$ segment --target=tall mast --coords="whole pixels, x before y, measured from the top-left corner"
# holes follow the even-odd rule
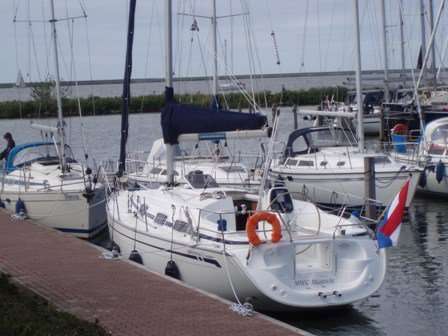
[[[129,11],[128,25],[127,42],[125,66],[123,86],[122,101],[121,135],[120,149],[119,166],[118,176],[120,177],[124,174],[126,163],[126,145],[128,136],[129,124],[129,107],[131,95],[130,90],[130,86],[132,71],[132,57],[134,34],[135,12],[136,4],[136,0],[130,0]]]
[[[380,0],[381,10],[382,32],[383,51],[384,65],[384,94],[385,102],[389,102],[390,101],[389,92],[389,84],[388,63],[388,57],[387,38],[386,19],[385,4],[385,0]]]
[[[421,58],[422,56],[422,59],[426,52],[426,38],[425,19],[425,9],[424,0],[420,0],[420,16],[421,36]],[[423,70],[425,67],[425,65],[423,65]],[[424,75],[424,70],[423,73]]]
[[[355,41],[356,63],[356,88],[358,111],[358,147],[361,152],[365,151],[364,150],[364,128],[363,121],[364,117],[363,112],[362,91],[361,82],[361,57],[360,36],[359,13],[359,5],[358,0],[354,0],[354,11]]]
[[[435,88],[437,85],[437,78],[436,63],[435,44],[435,39],[431,47],[431,55],[432,59],[431,64],[431,72],[433,79],[433,84]],[[429,13],[430,29],[431,35],[434,29],[434,4],[433,0],[429,0]]]
[[[213,87],[214,103],[218,108],[218,95],[219,91],[218,72],[218,52],[217,29],[217,15],[216,0],[212,0],[212,18],[211,18],[213,34],[212,33],[213,53]]]
[[[400,36],[401,62],[402,74],[405,74],[406,64],[405,55],[405,51],[404,32],[404,28],[403,9],[403,0],[400,0],[399,6],[399,10],[400,30]]]
[[[442,14],[446,3],[446,0],[441,0],[440,5],[435,22],[434,28],[432,32],[430,37],[429,46],[424,55],[422,64],[422,68],[419,74],[416,85],[416,90],[419,88],[421,83],[424,78],[425,69],[430,55],[429,51],[431,48],[435,40],[436,30],[437,32],[440,23],[441,17]]]
[[[172,41],[172,0],[166,0],[165,5],[165,69],[166,73],[165,74],[165,84],[167,88],[173,88],[173,64]]]
[[[172,0],[166,0],[165,5],[165,67],[166,72],[165,77],[165,86],[166,84],[165,93],[165,104],[169,103],[172,98],[173,92],[173,64],[172,41]],[[165,144],[166,148],[167,179],[168,186],[174,186],[174,150],[173,145],[169,144]]]
[[[57,41],[57,36],[56,23],[57,21],[55,17],[54,0],[50,0],[51,10],[51,20],[50,20],[52,31],[53,48],[54,56],[54,61],[56,80],[56,95],[58,118],[58,123],[57,127],[60,144],[60,160],[61,170],[64,174],[66,169],[65,146],[65,141],[64,122],[62,110],[62,105],[60,87],[60,75],[58,54]]]

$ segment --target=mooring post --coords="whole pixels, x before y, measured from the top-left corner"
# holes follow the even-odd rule
[[[386,107],[382,104],[379,115],[380,119],[380,132],[379,130],[380,139],[379,139],[382,143],[386,141],[385,131],[384,126],[385,128],[384,117],[384,110]]]
[[[366,217],[373,219],[376,218],[376,204],[372,200],[376,200],[375,176],[375,157],[364,157],[364,174],[365,188],[366,210]]]
[[[294,105],[292,109],[294,122],[294,130],[297,130],[298,129],[298,125],[297,108],[298,108],[297,105]]]

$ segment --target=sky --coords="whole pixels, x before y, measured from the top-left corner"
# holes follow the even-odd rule
[[[218,20],[219,74],[232,74],[298,72],[354,70],[354,19],[353,0],[218,0],[218,16],[225,16]],[[63,80],[119,79],[123,77],[129,0],[54,0],[57,18],[62,19],[57,24],[61,73]],[[26,81],[44,80],[54,76],[53,56],[51,47],[49,19],[50,15],[50,0],[0,0],[0,37],[2,44],[0,55],[0,83],[15,82],[19,69]],[[196,17],[200,32],[191,32],[194,16],[178,15],[182,12],[200,16],[210,16],[212,0],[173,0],[174,59],[175,76],[198,76],[211,74],[212,57],[210,19]],[[137,0],[133,78],[164,77],[164,63],[163,0]],[[381,69],[383,65],[381,42],[380,0],[360,0],[360,11],[363,69]],[[403,0],[406,66],[415,65],[421,39],[419,9],[419,0]],[[399,28],[399,0],[386,0],[387,24],[390,68],[401,68]],[[438,58],[442,55],[445,46],[448,20],[447,14],[443,13],[436,41]],[[73,20],[64,18],[83,15],[83,8],[89,17]],[[441,0],[434,0],[436,13]],[[19,21],[33,20],[31,24],[27,22],[13,22],[14,17]],[[281,64],[277,65],[276,48]],[[271,33],[275,32],[275,45]]]

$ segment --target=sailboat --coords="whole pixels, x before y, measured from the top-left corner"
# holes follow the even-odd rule
[[[174,172],[177,177],[177,183],[184,183],[186,175],[196,170],[200,170],[210,175],[222,186],[258,190],[260,185],[260,174],[258,174],[257,164],[261,164],[262,156],[261,152],[250,157],[241,154],[237,155],[230,150],[226,139],[215,136],[201,135],[191,135],[187,138],[184,134],[182,144],[176,144],[174,151],[174,158],[177,168]],[[152,188],[166,181],[167,168],[165,164],[166,154],[163,139],[157,139],[153,144],[147,158],[141,158],[141,153],[128,153],[128,166],[127,177],[131,183]],[[221,109],[219,95],[222,88],[219,83],[218,62],[218,34],[217,27],[220,17],[216,15],[216,6],[214,6],[211,16],[199,15],[200,18],[208,19],[212,22],[211,55],[213,68],[211,109]],[[239,132],[238,140],[267,138],[269,134],[269,129],[259,131]],[[199,32],[198,24],[195,17],[190,31]],[[252,161],[253,156],[258,157],[253,168],[249,168],[248,161]],[[194,143],[194,148],[190,150],[186,144]],[[234,83],[241,89],[241,83]],[[181,13],[181,15],[191,15],[193,14]],[[240,14],[231,15],[232,17]]]
[[[187,174],[183,185],[177,184],[173,156],[174,146],[181,141],[183,136],[207,134],[227,138],[238,138],[240,133],[263,128],[267,118],[257,113],[251,114],[203,109],[175,103],[172,85],[171,21],[172,13],[171,0],[166,0],[167,59],[165,105],[161,117],[163,137],[166,148],[166,184],[154,190],[122,190],[112,193],[108,201],[108,221],[110,237],[123,256],[141,264],[148,270],[170,275],[196,287],[235,301],[252,305],[257,309],[272,310],[289,310],[346,305],[369,296],[380,287],[386,272],[385,250],[379,249],[374,235],[362,222],[326,213],[311,203],[292,199],[287,189],[281,185],[270,186],[266,177],[271,159],[266,160],[260,191],[255,193],[239,189],[223,188],[209,175],[199,170]],[[132,43],[135,0],[131,0],[128,48]],[[269,148],[268,159],[273,153],[273,140]],[[130,78],[127,73],[125,82],[129,85]],[[279,123],[273,125],[274,136]],[[123,127],[127,127],[125,115]]]
[[[221,186],[242,188],[253,190],[258,190],[260,185],[261,177],[256,168],[250,169],[243,163],[241,155],[237,157],[229,150],[225,143],[227,139],[219,139],[211,140],[208,136],[204,139],[199,139],[196,137],[197,142],[192,150],[188,151],[187,147],[176,146],[174,159],[178,168],[174,173],[178,178],[178,183],[183,183],[187,175],[191,172],[196,170],[200,170],[212,176]],[[166,164],[166,153],[163,139],[158,139],[153,144],[150,152],[146,160],[142,161],[135,154],[127,159],[128,173],[127,175],[130,183],[141,185],[152,188],[165,182],[167,173]],[[240,132],[239,139],[248,138],[267,137],[269,132],[268,129],[257,132],[253,131],[244,134]],[[201,142],[206,146],[200,147]]]
[[[356,9],[355,24],[357,35],[355,40],[357,53],[356,61],[357,117],[357,138],[352,135],[350,130],[338,127],[321,127],[307,128],[293,131],[290,135],[280,157],[274,161],[271,170],[272,179],[282,179],[291,192],[295,193],[297,197],[308,199],[321,204],[332,206],[345,206],[358,207],[373,201],[376,205],[385,206],[390,203],[407,179],[411,179],[405,206],[409,206],[415,194],[418,181],[422,169],[416,165],[398,162],[389,155],[381,152],[366,152],[364,141],[364,118],[361,79],[361,55],[359,33],[359,14]],[[364,159],[370,156],[375,158],[375,200],[367,200],[365,193],[365,168]],[[335,116],[344,114],[344,112],[334,112]],[[316,114],[322,113],[318,110]]]
[[[90,168],[84,167],[74,159],[72,152],[65,140],[65,126],[62,109],[56,23],[54,4],[54,0],[50,0],[51,20],[55,73],[55,88],[57,101],[58,119],[57,127],[33,124],[33,127],[40,129],[43,135],[43,140],[16,145],[10,152],[4,164],[4,173],[0,178],[0,204],[16,215],[33,219],[37,223],[69,233],[81,238],[91,238],[106,228],[105,189],[97,180]]]

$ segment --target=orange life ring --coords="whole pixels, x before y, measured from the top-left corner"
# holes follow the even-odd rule
[[[282,238],[281,231],[281,226],[280,221],[278,217],[275,213],[264,211],[255,212],[255,213],[247,219],[246,226],[246,230],[249,241],[255,247],[263,243],[258,236],[256,231],[257,229],[257,224],[261,221],[267,221],[272,227],[271,241],[274,243],[278,242]]]

